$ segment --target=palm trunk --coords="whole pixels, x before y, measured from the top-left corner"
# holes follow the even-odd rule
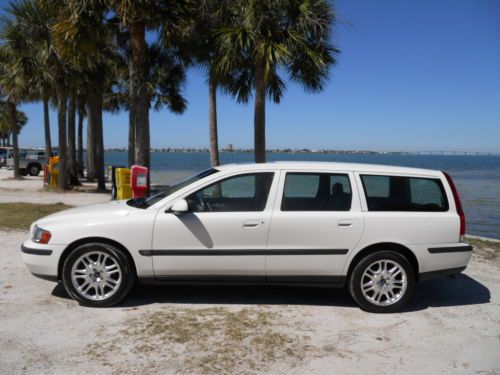
[[[134,69],[134,65],[131,60],[129,63],[129,118],[128,148],[128,168],[135,164],[135,144],[136,140],[135,109],[135,88],[134,81],[133,77],[135,76]]]
[[[257,63],[255,70],[255,98],[254,121],[254,143],[255,163],[265,163],[266,159],[265,125],[265,91],[266,87],[265,80],[265,65],[261,63]]]
[[[89,164],[91,159],[93,159],[94,167],[94,171],[93,178],[97,178],[98,183],[97,188],[100,190],[105,190],[104,163],[104,150],[103,141],[102,118],[102,87],[97,83],[95,83],[92,95],[89,95],[87,105],[88,112],[87,121],[88,127],[92,129],[92,133],[93,141],[91,146],[92,148],[92,153],[87,149],[88,155],[93,154],[93,157],[89,157]]]
[[[14,174],[14,178],[20,178],[19,159],[18,135],[17,124],[17,107],[15,103],[9,99],[8,102],[9,113],[10,113],[13,149]]]
[[[135,22],[130,25],[130,31],[132,50],[132,56],[134,88],[134,92],[132,104],[134,108],[136,132],[136,143],[135,151],[136,164],[150,168],[150,145],[149,122],[149,102],[146,84],[146,51],[145,26],[143,22]]]
[[[64,82],[59,79],[56,83],[56,89],[58,105],[58,132],[59,154],[60,161],[59,164],[59,189],[66,190],[68,181],[67,178],[67,135],[66,131],[67,101],[67,90]]]
[[[98,91],[96,94],[96,130],[95,134],[96,138],[96,156],[95,160],[96,166],[96,175],[98,183],[97,186],[98,190],[106,190],[105,181],[105,175],[104,152],[103,127],[102,112],[103,114],[103,102],[102,87],[99,85],[95,85],[99,87]]]
[[[78,174],[80,177],[84,177],[83,172],[84,167],[83,156],[83,127],[84,111],[84,107],[83,103],[78,102],[78,137],[77,144],[78,142],[77,161]]]
[[[74,92],[71,92],[69,100],[68,117],[68,172],[70,185],[74,186],[79,184],[77,167],[76,156],[76,141],[75,137],[76,117],[76,97]]]
[[[217,81],[214,73],[210,73],[209,84],[209,126],[210,148],[210,157],[212,166],[218,166],[220,163],[219,159],[218,138],[217,113],[216,95],[217,93]]]
[[[95,157],[96,153],[95,142],[95,120],[91,106],[91,102],[93,95],[89,94],[86,105],[87,109],[87,181],[93,182],[95,177]]]
[[[52,150],[51,149],[51,140],[50,127],[49,106],[49,101],[48,97],[44,97],[43,100],[44,121],[45,143],[45,155],[47,164],[48,164],[50,159]]]

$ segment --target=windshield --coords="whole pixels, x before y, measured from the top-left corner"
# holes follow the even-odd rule
[[[143,198],[138,198],[127,201],[127,204],[134,207],[143,208],[147,208],[155,204],[166,197],[179,190],[191,184],[215,173],[220,172],[216,169],[212,168],[211,169],[205,170],[180,182],[177,184],[170,186],[163,190],[157,193],[147,197]]]

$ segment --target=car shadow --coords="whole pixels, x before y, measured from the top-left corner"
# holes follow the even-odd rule
[[[147,286],[138,284],[133,289],[130,294],[118,307],[136,307],[145,305],[166,303],[171,304],[219,304],[272,305],[294,305],[358,307],[345,289],[283,286],[239,286],[219,285],[215,286],[201,285],[179,285]],[[417,284],[414,294],[410,302],[405,307],[402,312],[410,312],[422,310],[432,307],[446,307],[490,303],[490,292],[487,287],[469,276],[460,274],[452,279],[446,278],[436,279]],[[70,298],[60,282],[52,291],[52,295],[61,298]]]

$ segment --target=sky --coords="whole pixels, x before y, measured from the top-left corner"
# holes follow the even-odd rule
[[[333,3],[337,15],[334,42],[341,51],[327,88],[319,94],[308,94],[297,84],[288,81],[286,94],[279,105],[267,103],[267,148],[295,148],[394,151],[467,151],[500,152],[500,0],[437,0],[411,1],[389,0],[338,0]],[[203,72],[192,68],[183,91],[188,101],[187,111],[181,115],[174,115],[165,110],[150,114],[152,147],[208,147],[208,90]],[[222,148],[231,143],[234,147],[249,148],[253,147],[253,100],[246,105],[238,104],[228,96],[218,94],[219,143]],[[20,135],[21,147],[44,146],[42,104],[25,104],[20,107],[30,118]],[[127,147],[128,113],[123,112],[118,115],[104,114],[104,142],[106,148]],[[51,111],[52,143],[57,144],[56,113]]]

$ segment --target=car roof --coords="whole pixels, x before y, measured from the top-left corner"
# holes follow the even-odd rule
[[[396,173],[414,175],[442,176],[442,172],[435,170],[414,168],[384,165],[355,163],[331,162],[299,161],[275,161],[264,163],[241,163],[220,165],[215,168],[221,171],[253,171],[273,169],[302,170],[328,170],[335,171],[377,173]]]

